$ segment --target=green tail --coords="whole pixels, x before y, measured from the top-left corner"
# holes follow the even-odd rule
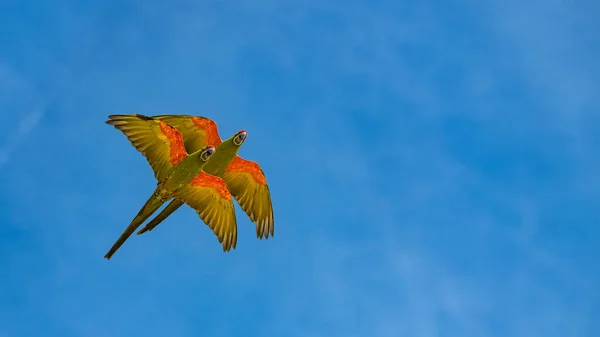
[[[152,230],[157,226],[165,219],[185,203],[177,199],[174,199],[171,203],[166,206],[158,215],[147,224],[136,234],[139,235]]]
[[[121,246],[145,220],[149,217],[161,206],[167,201],[158,198],[157,193],[159,191],[155,191],[151,197],[149,198],[129,225],[117,240],[105,256],[106,259],[110,259],[112,256]]]

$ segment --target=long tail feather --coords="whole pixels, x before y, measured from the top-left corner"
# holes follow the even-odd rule
[[[151,231],[175,211],[185,203],[177,199],[174,199],[171,203],[166,206],[159,214],[148,223],[140,230],[136,233],[138,235],[142,234],[148,231]]]
[[[156,192],[149,198],[129,225],[113,245],[108,252],[104,257],[109,260],[112,256],[122,245],[134,232],[138,227],[160,207],[160,206],[166,202],[158,198]]]

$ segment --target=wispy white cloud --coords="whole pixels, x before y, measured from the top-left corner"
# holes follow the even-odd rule
[[[17,149],[19,142],[29,135],[29,134],[37,125],[41,119],[43,115],[43,111],[35,111],[25,115],[18,125],[15,133],[9,134],[4,143],[0,149],[0,168],[6,164],[10,159],[10,154]]]
[[[35,105],[39,105],[38,98],[34,89],[24,79],[5,63],[0,62],[0,89],[3,93],[0,103],[4,110],[1,121],[4,137],[0,139],[0,169],[8,162],[13,151],[17,150],[19,143],[23,141],[38,124],[44,114],[44,110]]]

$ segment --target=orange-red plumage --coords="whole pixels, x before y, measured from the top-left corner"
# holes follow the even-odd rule
[[[194,116],[191,119],[195,126],[202,130],[206,133],[206,141],[205,139],[207,145],[218,146],[222,141],[218,133],[218,129],[216,123],[210,119]]]
[[[263,185],[266,185],[266,179],[264,174],[262,170],[259,165],[255,162],[243,159],[237,155],[232,161],[226,168],[226,172],[230,172],[249,173],[256,182]]]
[[[229,191],[225,182],[220,178],[206,173],[203,171],[195,177],[193,179],[189,184],[193,186],[204,187],[212,188],[217,191],[220,196],[224,199],[228,200],[232,200],[232,197]]]
[[[171,165],[177,165],[188,155],[186,151],[181,133],[176,129],[168,125],[167,123],[160,121],[160,129],[162,133],[166,136],[170,143],[170,160]]]

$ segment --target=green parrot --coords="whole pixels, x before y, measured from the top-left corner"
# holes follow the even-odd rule
[[[242,130],[224,141],[221,140],[216,123],[210,119],[200,116],[178,115],[159,115],[152,118],[165,122],[179,130],[183,136],[186,149],[193,152],[207,145],[216,146],[216,151],[203,168],[204,172],[222,178],[226,183],[229,190],[245,213],[249,216],[250,220],[256,223],[256,233],[258,238],[274,236],[274,220],[273,211],[269,188],[264,174],[260,166],[255,162],[243,159],[237,155],[239,149],[247,137],[246,131]],[[137,233],[138,235],[153,229],[183,204],[181,200],[175,199],[169,204],[153,219]]]
[[[124,134],[136,149],[144,155],[152,168],[158,182],[155,190],[126,229],[117,240],[105,256],[109,260],[113,255],[135,230],[163,204],[173,198],[187,204],[195,210],[203,221],[211,228],[226,252],[236,247],[237,237],[237,225],[232,197],[225,182],[221,178],[208,174],[202,170],[217,150],[212,146],[204,146],[188,154],[185,148],[181,133],[174,127],[163,121],[137,114],[129,115],[111,115],[106,123],[113,126]]]

